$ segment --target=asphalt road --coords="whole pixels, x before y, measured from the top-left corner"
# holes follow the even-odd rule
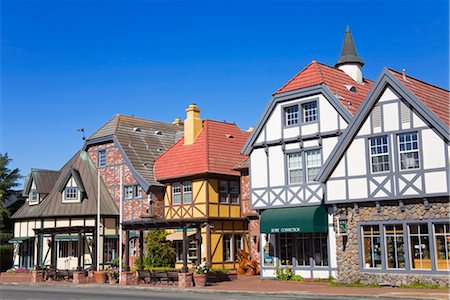
[[[49,287],[17,286],[0,286],[0,299],[3,300],[82,300],[97,300],[101,299],[114,300],[118,299],[123,300],[129,299],[136,300],[144,299],[149,300],[210,300],[239,300],[274,299],[282,299],[284,300],[299,299],[298,297],[292,297],[284,296],[276,297],[272,295],[262,296],[260,295],[256,296],[246,295],[211,293],[205,294],[189,292],[156,291],[125,289],[109,289],[106,287],[103,289],[95,288]]]

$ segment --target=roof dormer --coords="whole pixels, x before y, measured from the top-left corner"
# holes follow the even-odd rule
[[[77,170],[73,169],[67,173],[65,180],[63,180],[60,186],[60,190],[62,198],[62,203],[78,203],[82,201],[84,197],[85,193],[84,185],[83,185],[80,174]]]

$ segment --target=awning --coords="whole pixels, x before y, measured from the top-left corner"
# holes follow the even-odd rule
[[[175,232],[166,236],[166,240],[171,241],[178,241],[183,240],[183,232],[179,231],[178,231],[176,232]],[[195,234],[195,232],[189,231],[187,233],[188,238],[189,237]]]
[[[303,233],[312,232],[327,232],[328,228],[327,213],[325,206],[309,206],[305,207],[299,207],[283,208],[269,209],[262,212],[260,220],[260,231],[263,233],[286,233],[305,232]]]
[[[15,237],[8,241],[8,242],[13,244],[14,243],[23,243],[23,241],[30,239],[32,238],[30,237]]]

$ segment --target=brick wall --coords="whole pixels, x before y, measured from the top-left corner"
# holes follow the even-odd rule
[[[258,216],[258,212],[256,210],[252,210],[250,207],[250,182],[249,177],[248,170],[242,170],[241,173],[240,181],[241,187],[241,197],[242,215],[246,217]]]

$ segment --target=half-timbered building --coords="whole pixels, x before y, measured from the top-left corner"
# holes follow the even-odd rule
[[[100,251],[99,262],[101,266],[107,265],[116,255],[118,236],[118,210],[103,181],[98,181],[98,174],[97,169],[86,151],[79,151],[58,171],[33,169],[24,186],[24,196],[28,197],[26,201],[12,217],[14,221],[14,237],[11,241],[14,245],[14,267],[28,269],[50,267],[57,269],[82,270],[89,268],[97,263],[97,244]],[[96,209],[100,196],[100,227],[97,223],[98,210]],[[101,230],[97,236],[97,227]]]
[[[318,177],[319,181],[326,184],[325,204],[333,208],[338,235],[337,244],[338,273],[341,281],[400,285],[418,281],[428,283],[447,285],[450,267],[449,178],[450,95],[448,91],[390,69],[384,69],[326,163]]]
[[[232,168],[246,157],[240,154],[240,150],[249,136],[249,132],[241,130],[234,124],[209,120],[200,120],[200,110],[194,103],[187,108],[187,117],[184,123],[184,136],[155,161],[155,175],[158,181],[165,185],[164,205],[162,218],[154,220],[155,225],[161,228],[171,228],[176,230],[166,238],[174,242],[177,254],[177,266],[181,266],[183,260],[183,240],[188,243],[187,259],[189,264],[196,265],[204,261],[210,264],[214,268],[222,268],[233,269],[237,268],[237,252],[241,249],[248,250],[247,219],[242,216],[240,200],[240,172]],[[183,229],[188,240],[183,239]]]
[[[251,208],[260,211],[260,237],[262,277],[275,277],[277,267],[292,266],[296,274],[307,278],[336,276],[335,233],[333,229],[333,215],[329,208],[324,206],[324,184],[317,182],[315,178],[358,108],[372,86],[372,82],[362,77],[361,69],[364,63],[356,52],[349,28],[345,37],[341,55],[335,68],[313,61],[290,80],[276,92],[251,136],[243,149],[243,153],[250,156],[250,172]]]

